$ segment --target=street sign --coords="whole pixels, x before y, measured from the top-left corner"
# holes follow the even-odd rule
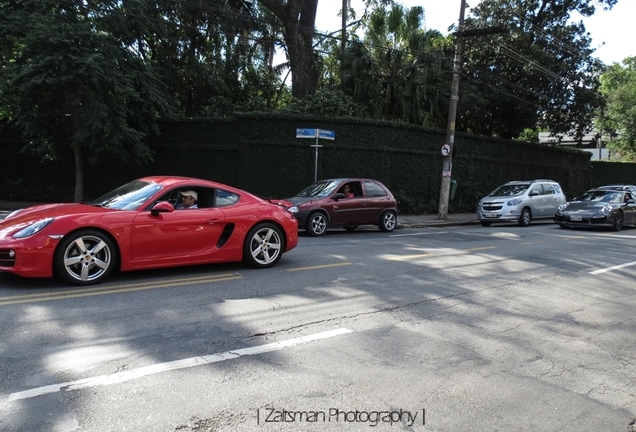
[[[335,131],[331,130],[324,130],[320,129],[318,130],[319,136],[319,138],[330,140],[335,140]]]
[[[296,131],[296,138],[317,138],[317,131],[316,129],[304,128],[297,128]]]
[[[296,128],[296,138],[317,138],[331,140],[335,140],[335,131],[331,130],[316,129],[308,128]]]
[[[317,181],[318,161],[318,149],[324,146],[319,144],[319,139],[335,140],[335,131],[331,130],[327,130],[307,128],[296,128],[296,138],[315,138],[315,144],[310,146],[315,149],[315,158],[314,181]]]
[[[451,146],[448,144],[443,144],[441,148],[441,152],[442,156],[446,157],[446,156],[450,155],[451,151]]]

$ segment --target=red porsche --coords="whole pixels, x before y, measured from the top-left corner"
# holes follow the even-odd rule
[[[243,261],[252,267],[267,268],[279,261],[283,253],[296,247],[298,240],[297,219],[285,208],[242,190],[216,182],[186,177],[154,176],[134,180],[91,202],[39,205],[15,211],[0,222],[0,272],[10,272],[25,277],[52,277],[56,274],[72,284],[85,285],[100,282],[116,270],[124,271],[199,264]]]

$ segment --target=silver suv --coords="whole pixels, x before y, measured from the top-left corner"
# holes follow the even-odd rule
[[[488,195],[480,200],[478,207],[478,217],[482,226],[489,226],[494,222],[511,222],[516,221],[521,226],[528,226],[532,219],[553,218],[559,205],[567,202],[566,198],[559,184],[553,180],[543,179],[529,181],[512,181],[500,186]]]

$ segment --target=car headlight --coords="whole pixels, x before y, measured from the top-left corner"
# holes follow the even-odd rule
[[[512,200],[511,200],[507,202],[507,205],[510,206],[516,206],[522,203],[522,199],[517,198]]]
[[[19,239],[29,237],[35,234],[43,229],[47,226],[54,221],[54,218],[48,218],[37,221],[26,227],[14,234],[13,233],[13,238]]]
[[[298,207],[296,206],[292,206],[286,209],[288,210],[288,211],[293,214],[298,212]]]
[[[565,210],[565,209],[567,206],[567,204],[563,203],[565,204],[561,204],[557,207],[557,211],[561,211]]]
[[[603,206],[600,210],[602,213],[607,214],[611,213],[613,209],[613,206],[609,205]]]

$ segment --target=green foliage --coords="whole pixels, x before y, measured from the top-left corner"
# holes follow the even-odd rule
[[[612,139],[606,143],[608,147],[619,155],[622,160],[629,161],[636,161],[636,57],[631,57],[624,60],[622,65],[616,63],[609,67],[601,77],[601,92],[606,99],[607,104],[604,110],[599,111],[596,124],[602,132],[610,135]]]
[[[449,85],[449,77],[444,71],[449,69],[450,62],[444,49],[446,40],[438,31],[427,31],[421,28],[424,11],[420,6],[409,9],[393,4],[389,10],[383,5],[378,5],[369,16],[364,39],[360,41],[354,39],[348,46],[342,58],[342,88],[361,108],[361,116],[377,119],[398,121],[441,128],[446,123]]]
[[[306,127],[335,130],[337,138],[333,141],[321,140],[318,161],[318,178],[328,178],[350,176],[375,178],[386,184],[397,196],[400,211],[404,213],[437,212],[440,191],[442,162],[439,149],[445,137],[445,130],[430,129],[393,122],[382,122],[346,117],[327,117],[254,113],[229,118],[196,120],[161,123],[161,136],[147,139],[147,143],[155,155],[152,163],[139,167],[124,165],[113,171],[109,158],[87,173],[87,196],[94,197],[137,177],[160,174],[186,175],[221,181],[265,196],[283,198],[293,195],[313,181],[315,157],[314,140],[295,138],[295,128]],[[569,197],[589,188],[590,176],[589,155],[577,150],[496,139],[457,133],[456,144],[460,149],[453,165],[453,177],[458,183],[455,198],[449,202],[449,212],[473,212],[478,199],[506,181],[539,178],[552,178],[559,181]],[[23,179],[33,185],[57,185],[59,190],[67,186],[68,161],[35,164],[24,154],[16,154],[9,150],[20,146],[17,142],[5,141],[0,134],[0,147],[5,148],[5,157],[0,160],[0,185],[8,179]]]
[[[0,25],[4,33],[0,49],[3,59],[0,87],[0,102],[7,117],[15,123],[27,138],[30,146],[46,158],[53,159],[74,155],[78,180],[80,184],[82,151],[95,163],[105,153],[112,153],[129,163],[143,163],[152,159],[152,153],[142,140],[149,133],[158,132],[157,121],[160,112],[168,112],[168,103],[162,98],[161,86],[152,68],[120,43],[99,14],[79,4],[46,0],[26,0],[18,2],[0,2]],[[114,2],[101,2],[100,6],[116,6]]]
[[[310,114],[328,117],[349,117],[356,116],[359,109],[350,97],[343,94],[337,91],[319,91],[312,96],[307,97],[303,99],[292,99],[288,105],[280,110],[286,112],[297,114]]]
[[[470,36],[465,36],[464,63],[458,109],[457,129],[483,135],[511,138],[519,136],[524,129],[539,125],[555,132],[570,132],[573,128],[579,135],[591,128],[594,110],[603,104],[598,91],[599,77],[604,65],[592,56],[591,39],[582,22],[572,22],[571,15],[575,11],[584,16],[593,15],[596,6],[612,7],[617,0],[573,0],[565,2],[554,0],[539,2],[532,0],[482,0],[471,12],[472,16],[465,22],[465,30],[475,32]],[[500,32],[487,33],[496,26],[500,26]]]
[[[539,135],[540,129],[538,128],[526,128],[519,134],[520,135],[514,139],[517,141],[530,142],[532,143],[539,144]]]

